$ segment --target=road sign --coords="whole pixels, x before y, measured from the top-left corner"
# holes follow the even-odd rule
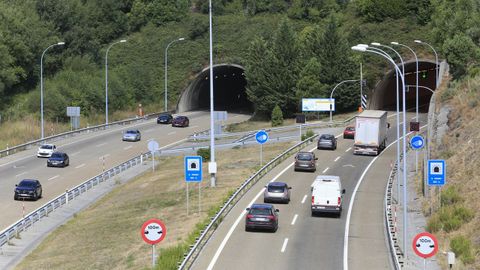
[[[162,221],[157,219],[150,219],[143,224],[141,230],[141,234],[142,238],[145,242],[149,244],[154,245],[162,241],[165,237],[167,232],[166,227]]]
[[[446,166],[445,161],[446,160],[428,160],[428,171],[427,175],[428,181],[428,185],[433,186],[441,186],[445,185]]]
[[[202,157],[200,156],[187,156],[184,158],[185,170],[185,181],[188,182],[201,182],[202,180]]]
[[[410,122],[410,131],[417,131],[417,133],[420,129],[420,123],[418,122]]]
[[[412,247],[415,253],[419,256],[425,259],[433,256],[437,253],[438,249],[438,242],[435,236],[427,232],[422,232],[424,233],[420,233],[415,236],[412,243]]]
[[[413,136],[410,140],[410,144],[413,149],[418,150],[423,148],[424,144],[424,140],[422,136],[420,135],[415,135],[417,136]]]
[[[268,141],[268,133],[266,131],[262,130],[261,130],[257,132],[255,136],[256,140],[259,144],[263,144]]]
[[[159,145],[158,142],[154,141],[156,140],[152,140],[148,142],[148,147],[149,151],[154,152],[158,150],[159,149]]]

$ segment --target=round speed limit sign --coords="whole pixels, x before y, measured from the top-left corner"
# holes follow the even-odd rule
[[[166,234],[166,228],[163,222],[157,219],[150,219],[143,224],[141,230],[141,235],[144,241],[149,244],[154,245],[160,242],[165,238]]]
[[[414,239],[413,238],[412,247],[413,249],[417,255],[423,258],[428,258],[433,256],[437,253],[438,249],[438,242],[434,235],[431,234],[426,232],[424,232],[416,235]]]

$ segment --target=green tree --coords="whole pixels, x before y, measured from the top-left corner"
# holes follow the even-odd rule
[[[300,106],[302,98],[324,98],[329,97],[329,93],[322,91],[327,88],[321,83],[319,71],[321,66],[316,57],[312,57],[307,63],[301,72],[299,78],[297,82],[296,91],[296,97],[298,102],[298,106]]]
[[[279,126],[283,124],[283,114],[281,109],[280,106],[276,105],[275,106],[272,112],[271,117],[271,123],[272,127]]]
[[[452,76],[457,79],[463,76],[467,73],[469,67],[476,64],[480,58],[480,49],[475,44],[470,37],[462,33],[459,33],[444,42],[442,49],[452,70]]]
[[[356,8],[357,14],[364,18],[369,22],[381,22],[389,18],[395,19],[403,17],[406,15],[407,7],[407,1],[403,0],[359,0],[354,2]]]

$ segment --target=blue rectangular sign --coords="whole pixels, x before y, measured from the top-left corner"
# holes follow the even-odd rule
[[[185,170],[185,181],[188,182],[201,182],[202,180],[202,157],[200,156],[187,156],[184,158]]]
[[[445,160],[428,160],[428,171],[427,175],[428,183],[429,186],[441,186],[445,185],[446,167]]]

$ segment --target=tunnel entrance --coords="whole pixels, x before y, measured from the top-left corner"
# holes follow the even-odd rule
[[[221,64],[213,66],[214,86],[214,110],[219,111],[224,111],[242,113],[253,113],[253,104],[247,99],[246,90],[246,81],[243,67],[235,64]],[[182,112],[194,110],[210,110],[210,69],[206,68],[199,73],[182,94],[177,106],[177,111]]]

